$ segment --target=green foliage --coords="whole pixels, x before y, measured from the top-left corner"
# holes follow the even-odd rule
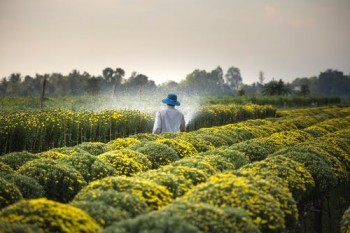
[[[285,228],[285,216],[283,212],[280,208],[280,203],[269,194],[262,190],[251,180],[245,177],[241,177],[228,173],[223,173],[210,177],[206,183],[200,184],[195,187],[184,196],[184,200],[191,202],[200,202],[209,203],[219,207],[235,207],[245,209],[256,225],[264,232],[282,232]]]
[[[161,136],[157,134],[145,133],[139,133],[129,136],[129,138],[133,138],[138,140],[141,141],[156,141],[154,140],[162,138]]]
[[[165,213],[171,216],[176,216],[182,218],[184,222],[187,222],[195,226],[204,233],[211,233],[236,232],[247,233],[260,232],[258,228],[254,223],[246,211],[242,209],[238,208],[220,208],[209,204],[184,201],[175,201],[161,210],[160,211],[161,213]]]
[[[141,200],[145,201],[150,208],[154,210],[158,209],[166,205],[171,202],[172,198],[172,194],[163,186],[157,184],[151,181],[140,178],[119,176],[117,177],[107,177],[100,180],[94,181],[92,182],[80,192],[88,192],[96,189],[105,190],[112,189],[121,192],[128,192],[137,195]]]
[[[0,209],[12,204],[22,199],[22,195],[21,193],[15,185],[16,184],[11,183],[0,177]]]
[[[175,150],[163,144],[155,142],[147,142],[145,141],[131,146],[130,149],[133,150],[137,151],[146,155],[151,162],[152,164],[152,169],[156,169],[160,167],[161,166],[169,164],[176,161],[180,159]]]
[[[198,233],[202,232],[197,229],[197,228],[186,222],[181,218],[167,214],[160,214],[157,212],[153,212],[148,214],[139,216],[137,218],[124,220],[120,222],[114,224],[104,229],[103,233],[148,233],[152,232],[157,233]]]
[[[72,202],[73,206],[77,202],[99,202],[111,207],[120,209],[127,212],[131,217],[133,217],[149,212],[151,210],[146,203],[144,199],[139,197],[136,195],[131,193],[118,191],[111,189],[101,190],[103,189],[89,189],[87,190],[83,190],[77,194]]]
[[[7,154],[4,155],[0,157],[0,162],[2,162],[10,166],[12,169],[17,170],[24,164],[29,161],[30,161],[41,158],[38,156],[26,151],[22,151],[24,152],[14,152]]]
[[[72,203],[72,206],[76,207],[83,210],[85,212],[95,220],[100,226],[105,227],[109,226],[110,225],[115,222],[121,221],[121,220],[130,218],[130,215],[124,210],[110,206],[101,201],[88,202],[86,201],[78,201],[80,202],[76,202]]]
[[[44,233],[44,231],[40,228],[34,225],[29,224],[13,223],[0,222],[0,228],[2,233]]]
[[[78,147],[58,147],[60,148],[55,148],[50,150],[50,151],[57,152],[70,156],[74,155],[78,155],[89,154],[90,156],[90,153]]]
[[[192,133],[182,133],[180,134],[172,134],[177,137],[175,138],[177,139],[181,139],[193,145],[198,152],[202,152],[216,148],[212,144],[204,139],[205,138],[200,137],[200,135]],[[164,136],[166,136],[165,134]]]
[[[328,131],[327,130],[316,125],[312,125],[314,126],[310,126],[304,129],[304,131],[308,133],[314,137],[321,137],[328,134],[330,132]]]
[[[18,173],[27,176],[31,177],[38,181],[38,183],[44,187],[46,198],[65,203],[71,201],[81,188],[85,186],[86,183],[82,175],[75,169],[70,166],[57,162],[53,160],[45,159],[38,159],[29,162],[22,166],[18,171]]]
[[[23,197],[24,198],[28,199],[32,199],[36,198],[43,197],[45,196],[45,192],[44,189],[34,178],[22,175],[15,173],[8,173],[6,174],[0,173],[1,177],[7,181],[16,185],[16,186],[21,193]]]
[[[13,223],[32,224],[40,228],[45,232],[71,233],[76,232],[95,233],[102,230],[100,226],[87,214],[83,211],[67,204],[64,204],[42,198],[38,199],[22,200],[1,210],[0,215],[0,222]]]
[[[341,233],[349,233],[350,231],[350,206],[344,213],[342,217],[340,225],[341,225]]]
[[[115,169],[102,161],[97,157],[90,154],[76,154],[71,156],[60,159],[58,161],[68,165],[75,168],[84,178],[84,180],[88,183],[94,180],[96,180],[109,176],[116,175],[116,173]]]
[[[112,147],[107,144],[100,142],[84,142],[75,146],[76,147],[82,149],[93,155],[97,156],[98,155],[104,153],[113,149]]]
[[[266,179],[276,183],[282,186],[286,186],[291,192],[295,200],[299,202],[302,198],[308,196],[313,190],[315,186],[315,181],[310,173],[302,164],[283,156],[273,156],[259,162],[249,164],[244,166],[238,171],[240,175],[248,175],[253,177],[257,179]]]
[[[221,137],[216,135],[211,132],[197,131],[195,131],[194,134],[197,135],[202,138],[206,141],[211,144],[215,147],[228,146],[229,144]]]
[[[147,170],[151,168],[152,164],[145,154],[127,149],[124,149],[120,150],[115,150],[104,153],[98,156],[99,159],[113,167],[116,171],[117,176],[118,175],[122,175],[131,176],[138,172]]]

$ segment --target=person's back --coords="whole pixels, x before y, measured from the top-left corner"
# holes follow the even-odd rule
[[[153,134],[157,134],[165,132],[174,132],[185,131],[185,123],[184,116],[179,110],[175,109],[175,106],[179,106],[180,104],[181,103],[177,101],[177,96],[174,94],[169,94],[167,98],[162,100],[163,103],[167,104],[167,108],[161,111],[157,112],[153,129]]]

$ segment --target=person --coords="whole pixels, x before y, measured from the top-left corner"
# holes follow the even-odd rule
[[[166,104],[167,104],[167,108],[161,111],[157,112],[153,129],[153,134],[159,134],[165,132],[177,132],[181,131],[181,132],[185,131],[185,122],[183,113],[176,109],[175,106],[180,106],[180,102],[176,100],[178,99],[176,94],[168,94],[167,98],[163,99],[162,102]]]

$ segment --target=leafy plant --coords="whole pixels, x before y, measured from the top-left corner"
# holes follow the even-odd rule
[[[16,202],[22,199],[22,195],[18,189],[13,183],[9,182],[4,179],[0,177],[0,209]]]
[[[2,162],[10,166],[12,169],[17,170],[24,164],[29,161],[30,161],[41,158],[39,156],[26,151],[22,151],[24,152],[14,152],[7,154],[4,155],[0,157],[0,162]]]

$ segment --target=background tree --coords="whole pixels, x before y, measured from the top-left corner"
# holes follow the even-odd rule
[[[225,82],[227,86],[233,90],[237,90],[241,88],[242,86],[242,78],[239,69],[233,66],[229,68],[228,69],[225,75]]]
[[[277,81],[273,80],[263,86],[263,94],[266,95],[270,96],[279,95],[286,95],[291,94],[291,89],[290,85],[286,84],[280,79],[281,80]]]

